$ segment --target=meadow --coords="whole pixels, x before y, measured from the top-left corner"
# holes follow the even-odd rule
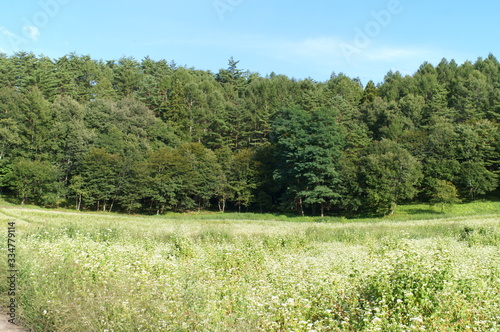
[[[427,206],[400,206],[394,216],[378,219],[315,218],[249,214],[174,214],[162,216],[142,216],[62,211],[6,206],[0,208],[0,221],[3,230],[0,235],[0,270],[7,270],[6,238],[8,221],[16,224],[19,314],[24,326],[35,331],[344,331],[500,331],[500,202],[479,202],[457,205],[444,215]],[[2,303],[6,303],[7,282],[1,282],[0,289]]]

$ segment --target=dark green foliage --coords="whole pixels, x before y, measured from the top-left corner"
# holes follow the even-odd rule
[[[122,161],[119,155],[110,153],[104,148],[93,148],[81,158],[77,172],[81,177],[81,181],[73,181],[76,194],[83,194],[83,199],[87,206],[95,206],[97,210],[101,209],[104,211],[112,209],[117,196],[120,179],[120,164]]]
[[[443,213],[446,206],[450,206],[456,203],[459,203],[458,194],[456,187],[450,182],[445,180],[437,180],[434,188],[434,192],[430,201],[432,204],[439,205]]]
[[[192,193],[191,196],[196,205],[199,210],[208,206],[211,198],[215,196],[218,185],[218,180],[220,179],[222,171],[220,166],[217,161],[217,157],[213,151],[204,147],[201,143],[188,143],[180,146],[179,151],[182,157],[186,159],[182,166],[187,167],[187,172],[192,173],[188,178],[183,171],[183,176],[189,184]]]
[[[395,211],[396,204],[405,199],[412,199],[417,193],[417,186],[420,182],[422,178],[421,167],[420,162],[407,151],[396,143],[389,140],[385,140],[378,142],[374,142],[370,148],[370,152],[362,161],[361,173],[362,183],[366,197],[367,206],[382,214],[391,214]]]
[[[360,101],[364,97],[362,86],[359,79],[352,79],[341,73],[338,75],[332,73],[330,80],[326,84],[325,93],[330,94],[329,98],[341,97],[348,102],[350,106],[354,108],[359,105]]]
[[[364,90],[363,95],[361,99],[361,103],[372,103],[377,95],[378,97],[378,92],[373,81],[370,80]]]
[[[151,153],[145,162],[137,165],[139,169],[144,169],[142,174],[143,182],[141,189],[143,193],[143,198],[149,203],[149,207],[155,210],[158,215],[166,210],[170,210],[174,209],[179,210],[192,208],[195,204],[194,200],[191,197],[195,189],[193,181],[194,177],[192,166],[186,156],[171,148],[163,148]]]
[[[295,107],[281,112],[273,124],[273,141],[276,146],[276,156],[279,168],[274,171],[274,178],[285,190],[286,201],[288,205],[295,205],[304,215],[304,205],[312,207],[319,206],[322,217],[325,209],[331,207],[340,197],[337,185],[340,181],[339,166],[339,161],[344,142],[341,129],[336,122],[336,112],[326,109],[314,109],[310,113]]]
[[[498,185],[497,181],[497,177],[493,173],[489,171],[479,162],[468,161],[461,164],[460,175],[461,182],[462,184],[468,192],[470,199],[475,200],[478,194],[484,194],[495,189]]]
[[[25,159],[19,159],[13,163],[5,176],[3,182],[7,184],[10,189],[17,194],[21,204],[30,203],[52,206],[57,206],[62,202],[64,195],[64,188],[60,181],[62,174],[60,170],[55,166],[46,161],[36,161]]]
[[[250,204],[254,201],[254,191],[257,186],[257,179],[256,179],[258,163],[255,162],[254,157],[254,153],[248,149],[244,149],[236,153],[233,159],[230,171],[230,184],[234,192],[234,199],[235,203],[238,207],[239,212],[241,212],[241,206],[248,208]]]
[[[464,198],[474,199],[497,189],[500,170],[500,64],[493,55],[460,65],[444,59],[436,66],[425,62],[413,76],[390,71],[382,83],[368,82],[364,88],[359,79],[352,79],[342,74],[332,74],[328,81],[298,80],[274,74],[264,77],[240,68],[240,62],[230,57],[227,67],[215,73],[184,67],[162,60],[123,58],[116,61],[97,61],[86,55],[69,54],[57,60],[20,51],[11,56],[0,53],[0,189],[25,202],[53,206],[61,204],[78,208],[155,213],[201,209],[273,211],[280,210],[322,215],[326,212],[351,215],[366,212],[391,213],[396,203],[417,198],[433,204],[445,205],[455,201],[455,190]]]
[[[497,228],[489,227],[471,227],[465,226],[460,232],[458,240],[467,242],[469,246],[480,245],[485,245],[500,246],[500,233]]]

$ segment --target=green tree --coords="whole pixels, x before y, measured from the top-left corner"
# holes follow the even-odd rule
[[[95,132],[87,128],[84,120],[86,115],[85,113],[86,109],[80,104],[72,98],[67,97],[57,97],[51,106],[53,113],[53,124],[49,134],[49,143],[50,159],[60,165],[61,169],[64,173],[66,182],[67,182],[76,165],[83,155],[88,152],[97,136]]]
[[[372,103],[377,95],[378,97],[378,92],[376,87],[373,81],[370,80],[367,84],[363,92],[363,94],[360,102],[361,104],[368,103]]]
[[[231,178],[233,175],[234,155],[232,151],[229,147],[225,146],[216,150],[215,153],[217,157],[218,164],[220,165],[220,173],[217,179],[215,189],[215,196],[217,200],[218,208],[220,212],[225,212],[228,202],[233,200],[235,196],[235,191],[233,187],[231,182]]]
[[[481,161],[485,166],[489,166],[494,163],[498,163],[495,157],[495,146],[497,142],[497,137],[499,129],[499,126],[488,120],[480,120],[472,122],[459,124],[456,127],[457,137],[456,141],[457,155],[457,159],[467,161]]]
[[[57,73],[57,69],[54,63],[50,58],[46,57],[41,57],[37,59],[35,68],[33,68],[33,84],[40,90],[46,100],[50,101],[54,100],[58,93],[58,82],[56,74]]]
[[[12,164],[11,168],[4,181],[17,196],[23,205],[28,202],[49,206],[55,206],[62,203],[64,195],[64,188],[60,181],[62,175],[59,169],[47,161],[43,161],[24,159],[19,159]]]
[[[81,179],[73,180],[74,192],[78,195],[82,195],[84,203],[88,206],[95,206],[97,210],[107,211],[112,209],[115,201],[120,179],[120,155],[107,152],[105,148],[91,148],[90,151],[83,156],[79,163],[76,173],[81,176]]]
[[[412,124],[417,127],[421,125],[423,120],[425,105],[425,101],[423,97],[419,95],[409,94],[398,100],[398,108],[400,113],[404,116],[411,120]]]
[[[143,188],[144,192],[144,197],[150,202],[150,206],[154,207],[156,214],[161,214],[166,210],[177,210],[190,209],[195,206],[195,202],[191,197],[196,190],[192,179],[196,176],[187,158],[179,151],[173,148],[165,147],[151,152],[145,163],[137,164],[148,170],[146,177],[146,183]]]
[[[257,187],[256,178],[256,165],[254,161],[254,153],[248,149],[243,149],[236,153],[232,161],[231,180],[230,179],[231,186],[234,191],[234,199],[238,208],[239,212],[241,212],[241,206],[248,207],[254,198],[254,191]]]
[[[410,94],[417,94],[416,83],[414,77],[408,76],[404,76],[398,71],[395,72],[391,71],[385,76],[383,84],[382,84],[377,87],[378,96],[388,102],[391,101],[397,101],[402,98]]]
[[[337,170],[343,144],[343,134],[336,121],[336,112],[328,109],[317,109],[309,112],[296,108],[284,110],[273,123],[273,140],[276,147],[277,168],[274,172],[274,177],[282,186],[285,190],[285,201],[294,205],[304,214],[304,206],[319,207],[322,216],[325,210],[340,198],[337,188],[340,176]]]
[[[12,69],[12,80],[13,86],[21,92],[25,92],[29,88],[33,88],[35,85],[35,79],[33,69],[36,68],[38,60],[33,53],[21,52],[17,52],[11,57]]]
[[[244,71],[238,68],[239,61],[234,60],[232,56],[228,61],[228,69],[221,69],[217,75],[216,73],[215,79],[219,82],[226,88],[226,92],[230,94],[230,96],[233,99],[239,95],[242,91],[246,82]]]
[[[117,92],[118,96],[125,97],[130,97],[139,90],[141,78],[142,73],[140,63],[131,57],[123,57],[116,63],[111,63],[108,65],[112,68],[114,76],[112,83]]]
[[[469,198],[473,200],[477,199],[477,195],[485,194],[496,189],[498,185],[497,178],[494,173],[489,171],[479,162],[470,161],[466,161],[461,164],[460,175],[460,181],[464,187],[468,190]]]
[[[344,151],[339,163],[341,180],[339,184],[341,189],[341,198],[339,206],[342,210],[350,214],[359,210],[363,205],[363,191],[359,179],[359,173],[362,162],[361,161],[367,148],[371,143],[370,133],[365,123],[359,120],[350,120],[342,123],[345,139]]]
[[[277,75],[270,78],[257,77],[251,80],[246,87],[243,93],[243,100],[241,108],[248,110],[238,117],[239,125],[244,125],[249,147],[255,147],[268,143],[271,127],[271,119],[275,113],[284,107],[291,107],[295,102],[291,100],[294,93],[295,83],[287,77],[282,75]]]
[[[50,132],[53,125],[53,112],[48,101],[45,100],[39,89],[35,88],[28,88],[25,93],[25,97],[21,106],[18,115],[20,134],[24,141],[23,144],[26,144],[24,148],[27,154],[25,157],[41,159],[48,159],[48,155],[51,148]]]
[[[87,104],[85,112],[85,120],[87,128],[91,129],[96,134],[95,145],[98,147],[106,147],[109,152],[119,154],[137,160],[144,158],[147,152],[155,146],[169,146],[178,144],[178,139],[170,126],[154,116],[153,112],[146,107],[143,103],[130,98],[124,98],[116,102],[108,99],[100,99]]]
[[[98,97],[110,97],[113,93],[110,84],[111,75],[109,69],[105,67],[103,63],[95,61],[88,55],[84,55],[80,56],[74,53],[70,54],[57,59],[54,64],[56,68],[55,73],[57,84],[56,90],[60,96],[67,96],[82,103],[91,101]]]
[[[434,192],[430,201],[431,204],[440,206],[442,213],[445,209],[445,207],[461,202],[458,198],[458,192],[455,186],[451,182],[444,180],[438,180],[434,188]]]
[[[372,137],[375,139],[381,139],[383,134],[381,131],[381,129],[389,124],[389,118],[392,117],[393,111],[397,106],[394,101],[389,103],[379,97],[375,97],[372,102],[364,104],[360,106],[361,119],[368,127],[372,133]]]
[[[216,196],[218,178],[221,173],[221,167],[217,160],[216,154],[212,150],[205,148],[201,143],[188,143],[180,146],[179,149],[180,154],[186,159],[187,163],[191,169],[192,175],[190,178],[193,186],[193,199],[196,203],[199,210],[210,205],[210,199]]]
[[[276,211],[279,204],[279,198],[281,189],[281,184],[275,180],[274,171],[279,168],[279,161],[275,158],[278,154],[276,144],[267,143],[262,145],[256,150],[254,155],[256,174],[255,178],[256,180],[255,201],[261,212],[268,211]]]
[[[166,95],[167,88],[166,83],[170,75],[172,75],[173,70],[165,60],[155,61],[147,57],[141,61],[141,69],[143,73],[141,76],[138,88],[137,95],[138,99],[147,105],[147,107],[153,111],[156,116],[162,116],[165,108],[165,103],[167,99],[167,93]]]
[[[417,159],[407,151],[396,143],[389,140],[383,140],[379,142],[374,142],[369,149],[370,153],[362,159],[362,163],[361,176],[368,206],[380,213],[389,214],[393,213],[397,205],[401,200],[413,198],[417,193],[417,186],[420,182],[422,178],[421,166]]]
[[[0,117],[0,160],[4,158],[9,155],[13,148],[14,148],[18,145],[20,141],[19,130],[16,123],[15,119],[11,118],[7,118],[1,119]]]
[[[460,164],[458,159],[458,154],[457,141],[459,138],[455,130],[455,126],[448,119],[441,117],[433,117],[424,132],[424,134],[420,139],[421,143],[415,155],[422,160],[424,177],[423,186],[426,196],[432,198],[437,189],[440,180],[448,181],[458,185],[458,176],[460,169]]]
[[[357,107],[365,94],[362,87],[361,82],[357,79],[352,79],[341,73],[337,75],[333,73],[330,78],[326,84],[325,89],[325,93],[330,100],[336,97],[341,97],[348,103],[351,108]],[[373,93],[373,97],[376,96],[376,89],[372,81],[368,84],[372,84],[375,89],[375,92],[372,91],[368,93]]]

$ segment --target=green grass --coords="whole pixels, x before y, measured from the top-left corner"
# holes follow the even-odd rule
[[[500,327],[500,207],[498,202],[477,202],[459,205],[443,214],[422,205],[400,206],[394,216],[377,219],[358,219],[299,217],[276,215],[199,213],[158,216],[134,216],[19,207],[0,208],[0,222],[5,230],[0,235],[0,249],[5,258],[0,260],[0,271],[6,268],[6,225],[8,221],[16,221],[19,300],[19,311],[24,325],[34,331],[412,331],[498,331]],[[2,303],[7,303],[6,284],[2,282],[0,289]]]

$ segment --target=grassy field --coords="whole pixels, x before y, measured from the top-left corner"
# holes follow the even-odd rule
[[[155,216],[134,216],[47,210],[4,205],[0,210],[0,221],[2,225],[0,271],[7,270],[7,222],[16,222],[19,313],[25,326],[35,331],[342,331],[500,331],[500,202],[480,202],[454,206],[446,215],[424,205],[401,206],[393,217],[381,219],[303,218],[274,215],[236,214],[202,214]],[[7,303],[7,282],[1,282],[2,303]]]

